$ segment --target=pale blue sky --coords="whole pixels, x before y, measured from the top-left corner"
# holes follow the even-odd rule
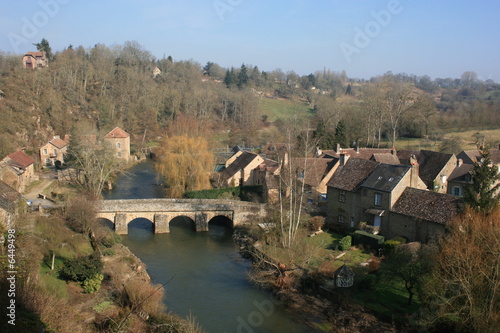
[[[348,77],[367,78],[390,71],[395,73],[404,72],[410,74],[457,78],[465,71],[475,71],[480,79],[500,81],[500,66],[496,63],[500,57],[500,2],[496,0],[459,1],[403,0],[309,0],[191,0],[182,1],[160,0],[123,0],[119,1],[91,0],[26,0],[20,1],[2,0],[0,8],[0,51],[20,53],[35,49],[31,44],[46,38],[54,51],[62,50],[69,45],[91,47],[99,42],[111,46],[129,40],[137,41],[158,58],[170,55],[176,60],[192,59],[204,65],[209,60],[226,67],[232,66],[239,67],[242,63],[259,66],[262,71],[280,68],[285,72],[291,70],[303,75],[325,68],[337,71],[346,70]]]

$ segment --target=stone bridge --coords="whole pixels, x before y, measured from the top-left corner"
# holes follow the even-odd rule
[[[139,218],[144,218],[150,220],[154,225],[154,233],[167,233],[170,231],[169,224],[174,218],[182,216],[190,218],[194,223],[197,231],[208,231],[208,223],[216,217],[227,217],[231,222],[233,227],[257,222],[259,218],[266,217],[266,211],[263,204],[229,200],[195,199],[134,199],[130,200],[103,200],[99,202],[97,209],[97,217],[107,219],[114,223],[115,232],[119,234],[128,234],[128,224],[133,220]]]

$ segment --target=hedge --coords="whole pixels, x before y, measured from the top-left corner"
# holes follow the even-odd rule
[[[227,198],[227,195],[237,198],[244,201],[250,201],[257,196],[260,200],[261,196],[262,198],[263,190],[262,186],[243,186],[239,187],[233,187],[210,189],[211,190],[190,191],[185,193],[184,197],[191,199],[218,199]]]
[[[370,246],[373,249],[377,249],[381,247],[385,240],[384,236],[376,235],[364,231],[358,230],[353,233],[353,243],[356,245],[361,244]]]

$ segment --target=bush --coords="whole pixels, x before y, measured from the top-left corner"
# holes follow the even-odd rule
[[[359,290],[361,291],[365,291],[372,290],[375,286],[378,280],[376,275],[372,274],[367,274],[362,277],[356,281],[355,287]]]
[[[316,216],[311,218],[310,218],[307,223],[307,226],[308,230],[313,232],[321,230],[324,224],[325,220],[325,218],[321,216]]]
[[[352,239],[350,235],[346,236],[339,241],[339,244],[340,250],[345,251],[349,249],[350,248],[352,244]]]
[[[383,247],[384,254],[387,255],[395,252],[395,251],[401,244],[401,242],[397,240],[391,239],[393,240],[388,240],[384,242]]]
[[[104,279],[104,275],[102,274],[95,274],[94,276],[89,279],[84,280],[82,283],[83,292],[89,294],[91,294],[98,291],[99,290],[103,279]]]
[[[361,244],[369,246],[373,249],[378,249],[381,247],[385,240],[383,236],[373,234],[359,230],[358,230],[354,232],[353,237],[353,243],[356,245]]]
[[[98,255],[95,253],[89,256],[81,257],[69,260],[66,261],[64,265],[60,271],[60,275],[62,279],[80,282],[93,278],[97,274],[101,274],[103,264],[100,259]]]

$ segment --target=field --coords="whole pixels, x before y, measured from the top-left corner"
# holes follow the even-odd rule
[[[311,119],[314,113],[309,107],[306,102],[300,101],[291,100],[283,99],[276,99],[263,97],[260,101],[261,111],[262,109],[262,114],[268,116],[268,121],[273,122],[279,119],[284,120],[290,120],[295,117],[299,120],[306,120]]]

